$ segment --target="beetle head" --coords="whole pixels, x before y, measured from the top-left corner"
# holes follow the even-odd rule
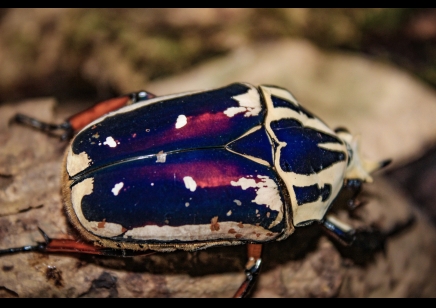
[[[359,180],[363,182],[372,182],[373,180],[370,174],[375,171],[380,169],[388,165],[391,161],[390,159],[381,161],[371,161],[363,159],[360,152],[359,145],[359,136],[354,136],[349,133],[346,129],[336,129],[337,134],[345,144],[347,148],[348,152],[348,164],[345,175],[345,180]]]

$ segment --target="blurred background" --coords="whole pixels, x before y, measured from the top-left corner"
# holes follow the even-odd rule
[[[59,120],[100,100],[143,89],[160,96],[182,91],[220,87],[235,81],[249,82],[255,84],[272,84],[287,88],[309,109],[333,127],[344,126],[361,136],[363,154],[372,159],[392,158],[394,162],[382,175],[414,207],[427,218],[431,229],[436,225],[436,9],[223,9],[0,9],[0,106],[13,106],[25,100],[36,98],[51,97],[56,100],[56,119]],[[426,293],[389,293],[401,296],[436,296],[431,289]],[[2,168],[3,173],[15,173]],[[374,293],[384,296],[388,293]]]

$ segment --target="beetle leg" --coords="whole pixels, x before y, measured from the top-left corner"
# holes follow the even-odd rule
[[[327,215],[321,223],[327,233],[343,245],[347,246],[353,243],[354,239],[355,231],[356,230],[351,227],[335,218],[333,215]]]
[[[145,91],[139,91],[119,97],[103,101],[96,104],[95,105],[68,118],[67,122],[71,124],[73,130],[77,132],[93,121],[110,112],[118,109],[127,105],[130,105],[156,97],[157,96],[153,94]]]
[[[44,238],[45,242],[38,242],[37,245],[29,245],[20,247],[10,248],[0,250],[0,256],[3,255],[24,252],[30,252],[34,251],[48,253],[78,253],[98,255],[121,257],[131,257],[141,255],[153,254],[154,252],[110,249],[111,248],[101,248],[88,243],[84,243],[76,240],[68,239],[52,239],[42,230],[38,228]]]
[[[357,200],[357,196],[358,196],[362,189],[362,184],[363,184],[362,180],[356,179],[348,179],[344,181],[344,188],[350,191],[351,192],[351,196],[347,203],[348,209],[351,211],[353,211],[357,208],[365,204],[365,202],[361,202]]]
[[[246,297],[257,280],[260,270],[262,259],[261,261],[262,244],[247,244],[247,248],[248,260],[246,266],[245,272],[246,278],[244,282],[241,285],[236,292],[233,297],[238,298]]]
[[[346,224],[342,222],[337,219],[332,215],[328,215],[321,224],[330,236],[331,236],[340,243],[345,246],[349,246],[360,251],[373,251],[378,250],[383,248],[386,239],[390,233],[384,234],[377,229],[368,227],[364,229],[354,229]]]
[[[26,125],[47,133],[50,135],[58,136],[54,133],[59,130],[64,131],[60,137],[62,141],[71,138],[74,133],[74,129],[68,121],[60,124],[56,124],[46,123],[42,121],[27,116],[22,114],[16,114],[14,118],[10,121]]]
[[[136,103],[156,97],[154,94],[144,91],[138,91],[130,94],[100,102],[91,107],[68,118],[64,123],[58,124],[54,124],[46,123],[22,114],[17,114],[12,120],[18,123],[27,125],[52,135],[56,135],[55,132],[59,130],[65,131],[60,136],[60,140],[66,140],[71,138],[74,134],[76,132],[80,130],[90,123],[103,115],[116,110],[127,105]]]

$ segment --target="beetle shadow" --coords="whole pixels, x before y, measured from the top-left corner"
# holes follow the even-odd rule
[[[388,229],[384,229],[376,224],[367,224],[359,229],[355,229],[355,237],[353,242],[349,246],[343,243],[334,238],[327,231],[326,233],[341,256],[348,263],[352,262],[356,266],[364,267],[371,263],[375,262],[375,257],[380,253],[384,255],[387,241],[392,237],[398,236],[409,230],[416,222],[415,215],[411,214],[406,220],[398,222]],[[367,201],[376,198],[364,189],[357,192],[352,188],[344,187],[340,192],[333,203],[328,213],[337,214],[340,212],[346,212],[349,218],[353,220],[365,222],[365,218],[359,213],[359,209],[365,206]],[[350,206],[350,202],[355,204]]]

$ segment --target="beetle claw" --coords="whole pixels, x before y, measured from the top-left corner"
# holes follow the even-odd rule
[[[363,206],[367,204],[369,202],[365,200],[363,201],[361,201],[356,198],[354,198],[349,200],[348,201],[347,203],[348,209],[351,213],[352,212],[358,208]]]
[[[52,241],[50,237],[39,227],[38,228],[38,229],[41,234],[44,238],[45,244],[47,244],[47,245]]]

